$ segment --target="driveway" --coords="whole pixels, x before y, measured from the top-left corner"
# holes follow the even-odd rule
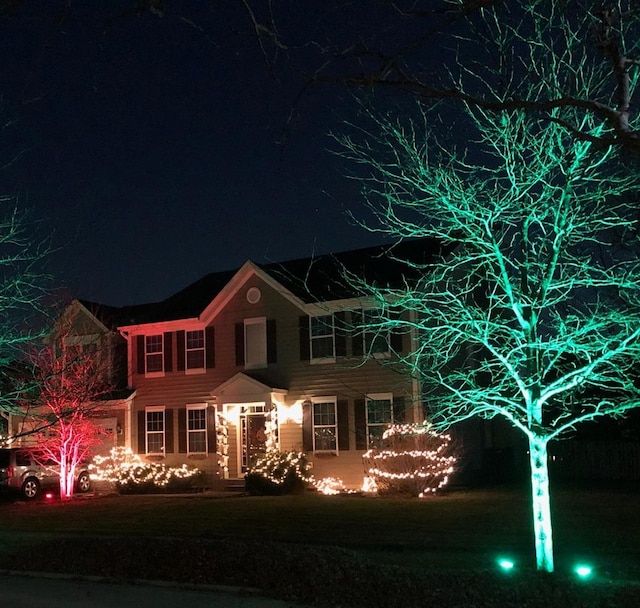
[[[271,599],[241,591],[234,592],[211,588],[153,584],[117,584],[99,580],[89,580],[63,576],[51,576],[29,573],[0,573],[0,605],[15,608],[108,608],[139,608],[143,606],[152,606],[156,608],[174,608],[178,607],[201,608],[295,608],[301,608],[294,603]]]

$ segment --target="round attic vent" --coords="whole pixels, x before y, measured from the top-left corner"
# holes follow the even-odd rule
[[[246,297],[247,301],[252,304],[255,304],[259,302],[261,298],[261,292],[259,288],[255,287],[252,287],[247,290]]]

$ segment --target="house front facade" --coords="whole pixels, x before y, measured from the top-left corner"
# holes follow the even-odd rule
[[[237,270],[210,274],[160,303],[117,308],[82,301],[73,304],[78,311],[93,316],[126,347],[128,400],[119,415],[119,441],[148,461],[163,462],[172,467],[187,463],[204,471],[214,488],[242,479],[254,460],[269,448],[306,453],[316,481],[328,477],[340,479],[347,488],[361,488],[364,478],[362,454],[378,442],[387,425],[394,422],[418,422],[423,415],[417,384],[396,369],[397,356],[410,350],[412,335],[375,332],[369,322],[377,314],[374,302],[359,295],[351,283],[343,278],[347,272],[388,285],[406,279],[404,266],[384,258],[380,247],[309,259],[262,266],[249,261]],[[423,260],[435,254],[423,244],[412,246],[410,253]]]

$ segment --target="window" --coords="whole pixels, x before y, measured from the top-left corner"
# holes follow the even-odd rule
[[[158,335],[145,336],[145,353],[146,373],[152,373],[163,372],[163,338],[162,333]]]
[[[391,394],[371,394],[366,397],[367,447],[371,448],[379,446],[382,440],[383,433],[389,425],[393,423],[393,399]]]
[[[267,366],[267,341],[266,320],[265,316],[260,318],[244,319],[245,347],[245,368],[261,368]]]
[[[205,341],[204,330],[195,330],[193,331],[187,331],[185,339],[186,353],[186,369],[203,369],[205,366]]]
[[[188,453],[207,453],[206,407],[199,405],[197,406],[187,406],[187,449]]]
[[[165,412],[164,407],[150,407],[145,409],[145,420],[146,454],[164,454],[165,442]]]
[[[388,329],[379,326],[382,320],[377,310],[362,310],[363,346],[365,356],[374,356],[389,353],[389,333]]]
[[[310,333],[311,359],[335,359],[335,341],[334,322],[332,313],[327,315],[315,316],[310,317],[310,324],[309,322]]]
[[[322,397],[312,399],[313,411],[313,447],[314,451],[337,451],[337,428],[336,397]]]

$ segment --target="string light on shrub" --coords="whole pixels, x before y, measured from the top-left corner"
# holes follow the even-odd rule
[[[332,477],[327,477],[313,482],[318,492],[327,495],[350,494],[356,491],[345,487],[344,483],[341,479]]]
[[[255,464],[250,468],[250,473],[259,475],[278,485],[283,483],[292,475],[307,483],[313,483],[313,477],[310,472],[310,465],[304,453],[294,452],[285,452],[277,450],[268,450],[263,456],[256,460]]]
[[[406,493],[416,496],[423,497],[434,493],[446,486],[454,469],[456,458],[452,453],[451,436],[444,434],[440,435],[434,431],[429,423],[392,425],[383,433],[381,446],[367,451],[363,456],[367,476],[374,479],[379,489],[388,493]]]
[[[100,481],[107,481],[121,486],[149,484],[159,487],[165,487],[174,479],[187,479],[200,474],[199,469],[183,465],[179,467],[169,467],[162,463],[148,463],[143,461],[138,454],[134,454],[129,448],[117,447],[112,449],[109,456],[94,456],[93,463],[88,466],[92,479]]]

